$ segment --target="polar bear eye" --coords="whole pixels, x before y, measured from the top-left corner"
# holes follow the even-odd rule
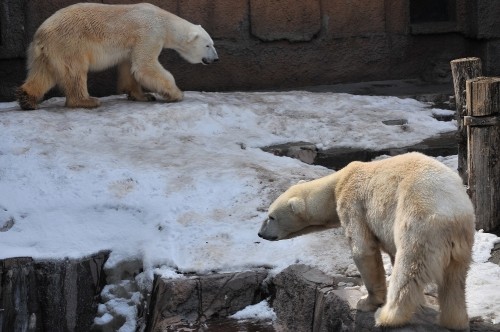
[[[269,216],[268,219],[272,221],[276,220],[275,219],[273,216]]]

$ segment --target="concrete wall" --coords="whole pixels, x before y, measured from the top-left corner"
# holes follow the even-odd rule
[[[449,60],[466,56],[481,56],[487,75],[500,75],[500,7],[495,0],[450,0],[453,4],[453,19],[447,22],[427,22],[415,24],[410,21],[410,0],[157,0],[150,2],[204,27],[214,39],[220,58],[217,64],[206,66],[188,64],[173,51],[165,49],[159,60],[174,76],[181,89],[213,91],[297,88],[305,86],[390,79],[421,78],[431,81],[449,81]],[[13,100],[13,89],[25,79],[25,50],[38,26],[56,10],[76,2],[71,0],[0,0],[0,101]],[[115,93],[114,70],[89,75],[89,88],[91,94],[101,96]],[[118,0],[103,0],[102,3],[133,3],[141,1]]]

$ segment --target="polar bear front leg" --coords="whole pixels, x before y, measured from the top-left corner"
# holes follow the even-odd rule
[[[365,254],[361,255],[353,255],[354,260],[357,267],[360,272],[363,281],[368,292],[368,294],[359,300],[356,308],[361,311],[373,311],[375,310],[385,303],[386,293],[386,282],[381,253],[379,252],[369,255]]]
[[[378,243],[373,235],[368,228],[361,225],[354,225],[351,229],[347,228],[346,232],[352,251],[354,261],[360,273],[368,293],[369,294],[360,299],[357,305],[357,309],[361,311],[374,311],[379,307],[385,303],[387,290],[385,275],[381,253]]]
[[[124,93],[128,95],[128,100],[139,101],[155,101],[156,99],[152,94],[144,92],[141,86],[137,81],[132,74],[131,69],[131,64],[130,60],[126,60],[118,65],[118,78],[117,87],[118,93]]]
[[[151,58],[147,60],[142,59],[140,60],[132,60],[132,66],[131,70],[135,78],[141,85],[150,90],[158,93],[168,101],[171,102],[181,101],[183,98],[183,93],[176,85],[172,74],[163,68],[156,58],[151,60]]]

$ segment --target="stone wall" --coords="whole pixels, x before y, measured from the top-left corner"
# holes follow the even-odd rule
[[[57,331],[90,331],[96,313],[101,291],[105,284],[106,280],[103,270],[104,265],[109,256],[109,252],[104,251],[78,259],[50,260],[34,260],[29,257],[11,258],[0,260],[0,331]]]
[[[431,291],[426,297],[426,305],[414,314],[408,325],[389,329],[375,326],[374,312],[362,312],[356,310],[356,304],[365,293],[360,288],[361,281],[360,277],[330,276],[313,267],[295,263],[274,276],[266,276],[267,272],[263,270],[250,271],[239,273],[230,273],[172,279],[165,279],[155,275],[151,299],[144,311],[147,315],[145,331],[237,331],[303,331],[320,332],[335,331],[380,332],[389,330],[393,332],[449,332],[437,324],[439,307],[437,303],[437,295]],[[247,305],[253,304],[267,298],[276,315],[276,321],[251,329],[240,329],[223,320],[218,329],[214,322],[234,313]],[[470,332],[499,331],[499,324],[493,324],[476,319],[471,319]],[[140,325],[137,330],[144,329]]]
[[[306,86],[365,81],[414,78],[420,77],[432,81],[449,81],[449,61],[455,58],[477,56],[483,59],[487,76],[500,75],[500,9],[495,0],[438,0],[453,4],[448,21],[428,21],[411,22],[410,0],[233,0],[150,0],[150,2],[204,27],[213,36],[220,58],[219,64],[208,66],[188,64],[172,50],[163,51],[159,61],[172,72],[181,89],[213,91],[297,88]],[[25,79],[25,50],[38,26],[56,10],[79,1],[71,0],[3,0],[0,10],[0,101],[12,100],[14,88]],[[114,70],[101,73],[89,77],[89,89],[93,95],[106,95],[115,93]],[[132,3],[140,1],[120,0],[103,0],[102,3]],[[426,0],[419,3],[432,3]]]

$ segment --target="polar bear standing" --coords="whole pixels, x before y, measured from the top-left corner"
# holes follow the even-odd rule
[[[269,240],[279,240],[316,230],[320,227],[334,227],[343,226],[351,247],[353,256],[369,294],[358,302],[358,310],[371,311],[382,305],[375,315],[377,326],[399,326],[408,322],[416,310],[424,301],[423,288],[427,283],[434,282],[438,283],[438,297],[441,312],[439,324],[450,329],[467,329],[469,325],[465,300],[465,280],[470,263],[475,230],[475,220],[473,207],[459,176],[446,166],[431,158],[418,153],[411,153],[382,160],[365,163],[355,161],[334,174],[312,181],[294,185],[276,199],[269,208],[269,216],[260,229],[259,236]],[[393,261],[393,273],[387,289],[380,249],[388,253]]]
[[[80,3],[61,9],[51,16],[38,28],[28,50],[28,75],[26,81],[17,91],[18,102],[23,110],[34,110],[46,92],[57,84],[66,95],[66,107],[78,107],[91,108],[99,106],[98,99],[89,96],[87,88],[87,71],[99,71],[118,64],[118,86],[119,92],[127,93],[130,99],[142,101],[155,100],[152,95],[143,92],[142,87],[158,93],[169,101],[181,101],[184,93],[176,86],[173,76],[159,64],[158,57],[163,48],[175,49],[187,62],[208,64],[218,60],[213,41],[204,29],[153,5],[144,3],[131,5],[109,5],[94,3]]]

